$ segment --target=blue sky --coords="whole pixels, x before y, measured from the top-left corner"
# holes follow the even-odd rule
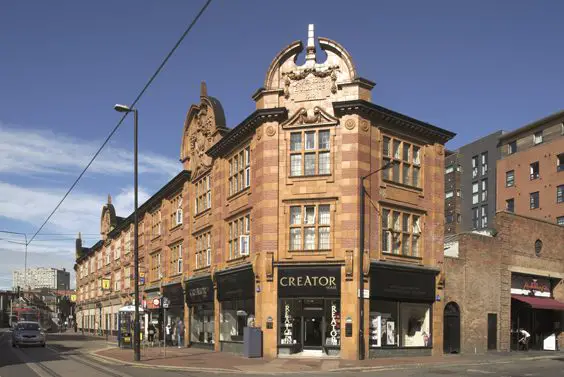
[[[225,108],[228,125],[233,127],[255,109],[251,96],[262,84],[269,64],[279,50],[294,40],[306,38],[307,23],[315,23],[316,35],[337,40],[351,53],[360,75],[377,83],[373,91],[373,102],[458,133],[448,147],[454,148],[498,129],[510,130],[563,108],[562,103],[564,86],[562,36],[563,1],[353,1],[237,1],[215,0],[139,104],[142,198],[148,197],[180,170],[178,161],[183,121],[190,104],[198,102],[200,80],[206,80],[209,94],[219,98]],[[0,9],[0,229],[33,233],[120,117],[112,109],[114,102],[130,103],[205,1],[100,1],[92,2],[63,0],[55,2],[35,1],[3,2]],[[86,243],[93,243],[99,230],[99,213],[108,193],[112,193],[120,216],[131,210],[131,119],[129,119],[47,228],[30,247],[29,265],[73,266],[73,235],[80,230],[87,235]],[[23,247],[0,240],[0,288],[11,286],[10,271],[23,265]]]

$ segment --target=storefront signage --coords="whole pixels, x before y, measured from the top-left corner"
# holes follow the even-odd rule
[[[180,283],[176,283],[163,287],[163,296],[167,297],[170,301],[168,302],[170,307],[184,307],[184,294],[182,286]]]
[[[370,273],[371,283],[370,291],[372,298],[384,298],[398,300],[405,299],[425,301],[435,301],[435,275],[434,271],[423,271],[399,269],[395,269],[387,267],[372,266]]]
[[[204,278],[191,280],[186,283],[186,300],[188,305],[200,303],[205,302],[213,302],[214,297],[213,284],[211,277]]]
[[[525,295],[529,295],[534,294],[535,296],[546,297],[551,297],[551,286],[549,278],[543,277],[529,276],[523,275],[513,274],[511,284],[511,293],[514,294]]]
[[[340,295],[340,267],[302,267],[298,268],[280,268],[278,272],[278,289],[280,297],[324,297],[328,296],[335,297]]]
[[[255,289],[254,281],[255,277],[251,267],[231,273],[220,273],[217,275],[218,295],[218,301],[234,300],[249,299],[254,297]]]

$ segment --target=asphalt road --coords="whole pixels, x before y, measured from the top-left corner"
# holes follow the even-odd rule
[[[156,375],[164,377],[192,377],[206,375],[203,373],[159,370],[112,364],[108,364],[94,359],[83,353],[91,347],[99,347],[99,343],[76,342],[60,339],[49,343],[49,337],[47,347],[12,348],[10,342],[10,332],[0,332],[0,377],[152,377]],[[373,370],[368,370],[332,373],[307,374],[301,373],[294,375],[302,377],[324,377],[328,376],[349,377],[356,376],[373,377],[443,377],[448,376],[459,377],[478,377],[482,376],[503,377],[564,377],[564,354],[554,359],[530,360],[518,360],[514,359],[496,363],[477,362],[472,364],[444,367],[430,366],[399,369],[392,366]],[[229,374],[235,377],[239,374]]]

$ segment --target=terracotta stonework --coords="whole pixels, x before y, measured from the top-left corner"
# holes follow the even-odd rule
[[[366,192],[365,289],[370,287],[370,275],[376,267],[432,276],[433,282],[442,269],[444,209],[444,144],[455,134],[369,102],[374,83],[359,77],[350,54],[338,42],[318,37],[319,45],[328,57],[325,62],[317,62],[312,24],[309,31],[305,64],[296,66],[296,58],[303,50],[302,42],[294,42],[278,54],[267,71],[264,86],[253,96],[257,110],[234,128],[227,129],[221,104],[202,86],[200,104],[191,106],[184,125],[180,157],[187,175],[174,185],[182,191],[183,224],[176,229],[170,229],[166,195],[149,201],[163,209],[163,236],[154,240],[146,239],[140,250],[145,268],[150,268],[150,254],[159,251],[170,259],[171,247],[177,239],[182,240],[184,267],[180,278],[188,291],[207,278],[213,282],[213,301],[185,305],[186,343],[212,346],[215,350],[242,352],[242,326],[253,323],[262,330],[263,357],[276,357],[281,353],[294,353],[311,346],[324,354],[335,354],[344,359],[359,358],[359,214],[359,179],[384,166],[385,159],[397,159],[400,169],[370,175],[364,182]],[[442,302],[434,302],[436,282],[428,304],[429,343],[422,354],[442,351]],[[389,354],[411,354],[419,352],[410,348],[396,317],[400,347],[387,350],[369,348],[369,314],[375,298],[366,298],[364,324],[366,357],[383,357]],[[285,317],[285,310],[292,305],[312,305],[314,300],[324,310],[311,319],[304,310]],[[291,286],[284,292],[292,298],[279,296],[279,276],[296,276],[292,284],[303,290],[305,296],[294,296]],[[383,251],[381,212],[390,209],[390,248]],[[208,309],[213,321],[213,344],[206,342],[212,331],[193,319]],[[102,248],[94,246],[77,259],[77,270],[88,263]],[[401,144],[401,151],[390,143],[390,155],[384,156],[384,143],[389,137]],[[99,299],[85,298],[79,295],[79,305],[88,305]],[[77,287],[86,287],[91,277],[77,278]],[[294,324],[290,343],[282,332],[289,331],[289,320]],[[170,280],[170,269],[166,269],[160,283]],[[301,333],[303,328],[304,343],[292,343]],[[152,211],[147,207],[143,222]],[[209,260],[207,254],[209,233]]]

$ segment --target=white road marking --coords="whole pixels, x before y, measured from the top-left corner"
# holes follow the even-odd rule
[[[18,359],[31,369],[34,373],[40,377],[53,377],[38,366],[23,352],[19,349],[15,349],[13,353],[15,354]]]
[[[482,370],[474,369],[468,369],[467,372],[472,373],[489,374],[495,374],[496,372]]]

